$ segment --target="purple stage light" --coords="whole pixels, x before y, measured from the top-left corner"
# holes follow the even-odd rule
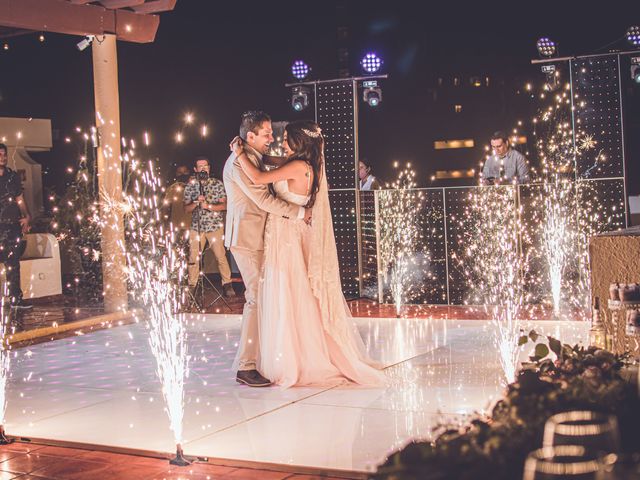
[[[294,77],[299,80],[306,78],[309,73],[310,69],[308,65],[304,61],[300,60],[296,60],[292,65],[291,70]]]
[[[374,53],[368,53],[361,59],[361,64],[365,72],[372,74],[377,72],[381,67],[382,63],[382,59]]]

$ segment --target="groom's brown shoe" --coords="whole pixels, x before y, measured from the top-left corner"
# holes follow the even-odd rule
[[[254,369],[255,370],[237,371],[236,382],[244,384],[253,387],[265,387],[270,386],[272,382],[267,379],[261,375],[258,371]]]

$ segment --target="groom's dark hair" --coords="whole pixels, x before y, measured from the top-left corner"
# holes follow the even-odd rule
[[[271,117],[263,111],[248,111],[243,113],[241,118],[241,122],[239,130],[239,134],[242,139],[245,140],[249,131],[254,132],[252,133],[257,134],[259,130],[261,125],[266,121],[271,121]]]

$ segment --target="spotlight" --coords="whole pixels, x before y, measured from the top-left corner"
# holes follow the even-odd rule
[[[373,74],[379,71],[383,62],[381,58],[374,53],[367,53],[360,62],[363,68],[366,73]]]
[[[377,107],[381,103],[382,99],[382,93],[381,89],[378,85],[377,81],[373,80],[374,81],[367,81],[363,82],[364,91],[363,92],[363,100],[368,103],[372,107]]]
[[[640,27],[638,26],[633,26],[629,27],[626,33],[626,38],[628,42],[632,45],[637,48],[640,47]]]
[[[39,36],[39,40],[40,42],[44,42],[45,41],[45,37],[44,34],[41,33]]]
[[[632,57],[631,60],[631,77],[634,82],[635,83],[640,85],[640,57]]]
[[[292,89],[291,106],[295,111],[300,112],[307,108],[309,104],[309,96],[310,92],[308,88],[303,86],[297,86]]]
[[[551,57],[557,54],[557,50],[555,42],[546,37],[541,37],[537,42],[537,48],[538,52],[541,57]]]
[[[301,80],[305,79],[308,75],[310,71],[309,67],[304,61],[300,60],[296,60],[291,66],[291,70],[292,74],[296,79]]]
[[[542,72],[544,73],[546,77],[545,90],[550,91],[555,91],[559,87],[558,76],[556,70],[556,66],[552,64],[548,65],[543,65],[541,68]]]
[[[78,43],[77,44],[77,50],[82,51],[89,47],[93,41],[94,37],[93,35],[88,35],[90,36],[87,36]]]

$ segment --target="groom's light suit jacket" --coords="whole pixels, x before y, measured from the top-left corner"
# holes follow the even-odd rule
[[[288,219],[304,218],[304,208],[299,206],[290,204],[273,196],[266,185],[253,184],[249,178],[244,172],[235,154],[233,152],[226,161],[223,172],[223,180],[227,197],[227,210],[225,234],[225,248],[241,248],[253,251],[263,251],[264,231],[268,212]],[[245,150],[252,163],[263,170],[262,156],[255,150],[245,144]]]

